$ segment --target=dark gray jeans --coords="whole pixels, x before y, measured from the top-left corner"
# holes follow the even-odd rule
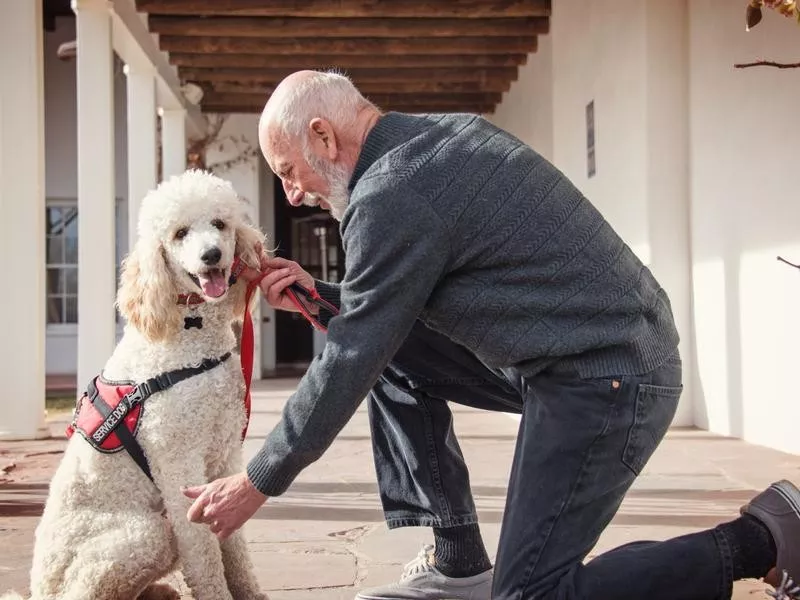
[[[542,373],[528,380],[511,371],[501,374],[488,369],[469,352],[418,323],[371,393],[368,403],[379,487],[388,526],[451,526],[478,522],[467,470],[453,427],[448,401],[488,410],[522,413],[494,573],[493,600],[567,599],[618,600],[711,600],[731,598],[732,570],[730,550],[723,536],[709,530],[662,542],[637,542],[612,550],[584,564],[584,560],[617,511],[629,488],[669,428],[681,391],[681,361],[677,354],[652,374],[586,380],[570,374]]]

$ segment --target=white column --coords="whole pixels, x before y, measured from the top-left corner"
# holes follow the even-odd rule
[[[78,204],[78,294],[78,385],[81,390],[92,377],[99,373],[113,350],[115,343],[115,182],[113,60],[110,5],[106,0],[71,0],[76,16],[77,42]]]
[[[151,65],[140,65],[128,64],[125,68],[127,79],[128,185],[128,249],[132,248],[136,240],[139,208],[143,197],[157,185],[156,124],[156,91],[155,68]]]
[[[45,377],[45,261],[44,92],[43,88],[42,3],[28,0],[7,0],[3,4],[3,17],[0,21],[0,53],[7,58],[0,82],[0,215],[0,253],[9,260],[4,261],[5,278],[14,285],[3,296],[0,323],[3,338],[0,342],[0,440],[30,439],[47,435],[44,421]]]
[[[161,109],[162,126],[161,130],[162,140],[162,180],[168,180],[171,176],[182,174],[186,169],[186,153],[187,149],[186,138],[186,130],[185,121],[187,112],[183,109]]]

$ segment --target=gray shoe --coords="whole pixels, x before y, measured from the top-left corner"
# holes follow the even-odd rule
[[[399,581],[388,585],[364,590],[358,593],[354,600],[490,600],[493,574],[492,570],[471,577],[449,578],[436,569],[433,562],[433,546],[426,545],[414,560],[406,565]]]
[[[741,514],[748,514],[762,522],[770,532],[777,548],[777,561],[776,570],[779,581],[771,582],[777,589],[769,595],[782,600],[800,600],[800,587],[795,583],[800,577],[800,491],[790,481],[782,480],[771,485],[740,509]]]

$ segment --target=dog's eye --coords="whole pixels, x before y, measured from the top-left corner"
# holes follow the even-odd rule
[[[181,240],[182,239],[188,234],[188,228],[186,227],[182,227],[176,231],[174,235],[175,239]]]
[[[222,230],[224,230],[226,225],[225,225],[224,221],[223,221],[219,219],[214,219],[211,223],[214,227],[221,231]]]

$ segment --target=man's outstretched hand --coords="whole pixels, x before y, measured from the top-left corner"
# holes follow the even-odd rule
[[[184,495],[195,500],[187,512],[187,519],[192,522],[209,524],[211,530],[220,540],[224,540],[249,520],[268,498],[254,487],[245,472],[212,481],[207,484],[182,489]]]

